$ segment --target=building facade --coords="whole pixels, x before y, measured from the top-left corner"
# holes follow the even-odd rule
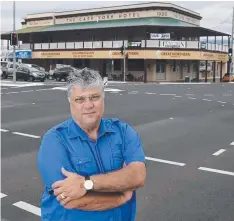
[[[48,70],[53,68],[58,64],[64,64],[79,68],[87,67],[98,70],[103,77],[108,76],[108,80],[127,81],[158,82],[167,81],[183,81],[187,77],[194,81],[220,81],[223,75],[227,72],[228,64],[228,46],[223,44],[224,39],[230,41],[230,36],[227,34],[204,28],[200,26],[201,16],[197,13],[170,3],[158,2],[138,4],[92,9],[63,12],[46,13],[26,15],[22,24],[22,29],[18,30],[19,38],[23,43],[19,48],[32,51],[32,59],[27,59],[27,63],[35,63],[42,66]],[[9,40],[9,33],[4,33],[1,38]],[[210,37],[214,37],[214,44],[209,43]],[[201,42],[200,37],[205,37],[207,42]],[[221,39],[221,44],[216,44],[216,39]]]

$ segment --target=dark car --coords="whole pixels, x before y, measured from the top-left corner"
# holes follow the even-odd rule
[[[35,68],[30,67],[26,66],[21,66],[17,69],[16,74],[16,78],[17,80],[20,79],[27,81],[31,81],[40,80],[41,82],[45,82],[44,81],[46,77],[45,74],[41,71]]]
[[[71,72],[74,72],[75,68],[71,67],[61,67],[63,68],[59,68],[55,70],[53,74],[53,78],[57,80],[55,81],[61,81],[62,79],[66,81],[67,81],[67,78]]]

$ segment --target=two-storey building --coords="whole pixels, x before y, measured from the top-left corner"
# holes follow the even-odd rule
[[[223,44],[223,40],[228,40],[230,43],[230,36],[227,34],[201,27],[200,22],[202,18],[199,14],[195,12],[170,3],[159,2],[147,3],[71,11],[34,14],[25,15],[22,25],[22,29],[18,30],[19,38],[23,43],[19,48],[32,50],[32,57],[27,59],[28,63],[35,63],[44,67],[48,70],[55,67],[56,64],[67,64],[78,68],[89,67],[100,71],[101,76],[108,76],[109,80],[154,82],[163,81],[184,81],[185,77],[187,76],[196,81],[219,81],[226,72],[228,67],[228,46]],[[4,33],[1,38],[9,40],[9,33]],[[210,37],[214,37],[214,44],[207,43]],[[218,38],[222,40],[220,45],[215,43]],[[200,37],[205,37],[206,43],[200,41]]]

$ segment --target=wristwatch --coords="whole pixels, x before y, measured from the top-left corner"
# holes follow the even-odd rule
[[[85,190],[88,192],[92,190],[93,190],[93,184],[94,186],[92,179],[91,181],[90,176],[85,176],[85,180],[84,185]]]

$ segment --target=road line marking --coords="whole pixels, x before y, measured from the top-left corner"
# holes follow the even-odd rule
[[[234,140],[232,143],[229,144],[234,146]]]
[[[226,151],[226,149],[220,149],[220,150],[214,153],[214,154],[212,155],[217,156]]]
[[[184,94],[187,96],[194,96],[194,94]]]
[[[18,202],[13,204],[13,206],[15,206],[19,208],[27,211],[36,215],[41,216],[41,210],[40,208],[27,203],[22,201],[20,201]]]
[[[4,129],[0,129],[1,132],[8,132],[9,130]]]
[[[155,94],[157,93],[145,92],[147,94],[152,95],[150,94]]]
[[[34,91],[41,91],[50,90],[52,89],[39,89],[37,90]]]
[[[24,133],[16,132],[12,132],[12,134],[14,134],[28,137],[37,138],[42,138],[39,136],[33,135]]]
[[[228,102],[218,101],[217,102],[226,104]]]
[[[12,94],[21,93],[19,92],[9,92],[7,93],[4,94]]]
[[[184,166],[187,164],[177,162],[169,161],[155,158],[147,157],[144,158],[147,160],[158,162],[169,164],[180,166]]]
[[[195,99],[197,98],[189,97],[187,98],[190,99]]]
[[[3,198],[7,196],[6,194],[0,193],[0,198]]]
[[[176,96],[176,94],[160,94],[158,95],[167,96]]]
[[[174,97],[180,98],[183,96],[176,96]]]
[[[210,101],[212,100],[205,99],[201,99],[204,101]]]
[[[20,91],[23,92],[31,92],[35,90],[29,90],[27,91]]]
[[[211,172],[223,174],[227,175],[234,176],[234,172],[224,171],[225,170],[220,170],[209,168],[203,167],[199,167],[198,170],[201,170]]]

